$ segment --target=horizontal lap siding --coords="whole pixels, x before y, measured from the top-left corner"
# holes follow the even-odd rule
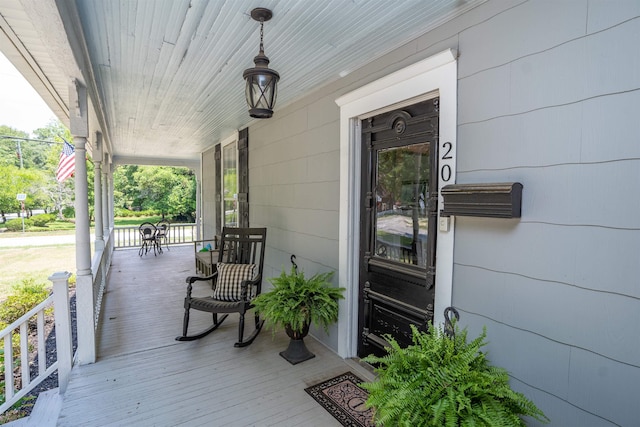
[[[331,129],[321,125],[323,132],[301,131],[293,136],[281,135],[277,129],[270,137],[267,129],[253,129],[250,155],[251,205],[255,207],[251,213],[251,224],[268,226],[268,247],[273,250],[267,252],[267,267],[279,273],[283,265],[288,269],[290,254],[296,254],[300,267],[309,262],[309,274],[319,271],[314,264],[319,264],[324,270],[337,269],[339,171],[338,124],[336,120]],[[292,117],[284,117],[294,122],[306,121],[297,111]]]
[[[457,225],[464,231],[456,240],[455,256],[456,264],[510,274],[517,274],[537,280],[560,283],[574,288],[640,299],[640,290],[636,282],[628,277],[640,277],[640,264],[637,257],[640,252],[640,231],[632,231],[589,226],[570,226],[511,220],[500,221],[471,218],[458,218]],[[527,242],[521,246],[516,242]],[[618,248],[626,248],[622,252]]]
[[[640,54],[636,45],[640,37],[640,3],[624,1],[614,7],[607,1],[571,1],[563,2],[524,2],[499,12],[459,33],[458,183],[519,181],[523,184],[522,218],[510,220],[456,218],[453,303],[462,313],[462,322],[475,335],[487,326],[490,359],[511,372],[513,387],[529,396],[548,414],[554,426],[636,425],[640,415],[637,398],[640,393],[640,159],[640,120],[636,119],[640,100]]]
[[[561,344],[584,349],[615,362],[632,365],[640,356],[640,349],[634,339],[624,339],[633,335],[640,321],[640,312],[634,308],[638,303],[633,299],[619,295],[582,289],[559,282],[550,282],[514,274],[467,266],[456,266],[456,281],[473,284],[466,287],[464,293],[456,291],[456,304],[470,312],[474,311],[492,320],[500,322],[521,330],[530,331]]]
[[[640,91],[635,90],[618,94],[605,95],[578,102],[531,111],[526,113],[503,116],[480,122],[462,124],[459,128],[459,138],[465,142],[465,149],[458,154],[458,169],[464,174],[477,171],[509,169],[527,167],[547,167],[566,164],[603,162],[610,161],[624,161],[640,158],[640,144],[629,143],[629,137],[640,134],[640,123],[637,119],[637,107],[640,103]],[[493,153],[489,158],[482,154],[487,152]]]
[[[636,119],[640,100],[640,55],[636,44],[640,37],[640,2],[576,1],[488,1],[487,2],[305,98],[276,112],[273,118],[250,126],[251,225],[268,227],[267,274],[277,275],[282,267],[288,268],[290,254],[297,254],[299,265],[310,273],[338,269],[339,110],[333,101],[343,94],[446,49],[458,50],[458,114],[457,183],[516,181],[524,183],[522,218],[510,220],[456,218],[453,303],[462,313],[461,322],[475,334],[487,325],[490,358],[510,371],[514,387],[533,399],[551,419],[553,426],[635,425],[640,416],[636,398],[640,393],[640,330],[640,196],[640,120]],[[327,345],[335,348],[335,329],[328,338],[315,331]]]
[[[290,256],[295,253],[297,266],[309,276],[316,273],[337,270],[338,262],[339,176],[339,119],[337,107],[331,98],[319,98],[310,103],[302,101],[292,107],[275,113],[272,119],[260,122],[250,128],[251,139],[249,160],[250,164],[250,223],[254,226],[264,226],[268,227],[267,248],[265,259],[265,277],[274,277],[291,267]],[[337,348],[337,325],[332,325],[329,336],[314,327],[312,333],[331,348]]]

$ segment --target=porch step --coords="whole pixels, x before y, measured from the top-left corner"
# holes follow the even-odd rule
[[[5,424],[6,427],[55,427],[62,407],[62,397],[59,393],[59,388],[48,390],[39,394],[30,416]]]
[[[27,422],[28,424],[29,417],[24,417],[1,425],[4,427],[26,427],[28,426]]]

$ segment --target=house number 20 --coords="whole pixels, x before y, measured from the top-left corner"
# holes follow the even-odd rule
[[[447,182],[451,180],[452,174],[452,170],[449,162],[441,162],[440,171],[440,178],[443,182]],[[454,145],[450,142],[446,142],[442,144],[442,150],[443,154],[440,160],[453,160],[452,151]]]

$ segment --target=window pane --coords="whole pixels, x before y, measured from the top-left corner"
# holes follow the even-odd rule
[[[237,173],[237,157],[236,142],[223,146],[222,161],[222,173],[223,213],[224,217],[223,224],[227,226],[232,226],[236,227],[238,225],[237,216],[237,190],[238,186]]]
[[[224,222],[226,226],[234,227],[238,227],[237,212],[237,204],[235,200],[224,200],[224,211],[225,215]]]
[[[427,231],[427,220],[426,203],[428,199],[429,159],[429,143],[379,150],[377,156],[376,181],[376,194],[375,255],[381,258],[426,267]]]

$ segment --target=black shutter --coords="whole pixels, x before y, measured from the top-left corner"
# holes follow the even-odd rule
[[[249,201],[248,197],[249,189],[249,180],[248,173],[249,169],[248,158],[249,153],[248,148],[248,127],[239,132],[238,151],[238,165],[239,169],[238,180],[238,207],[239,219],[238,217],[239,227],[249,227]]]
[[[217,144],[214,149],[215,169],[216,173],[215,186],[215,214],[216,222],[215,227],[217,236],[220,236],[222,232],[222,210],[221,206],[222,202],[221,187],[222,189],[221,176],[221,144]]]

